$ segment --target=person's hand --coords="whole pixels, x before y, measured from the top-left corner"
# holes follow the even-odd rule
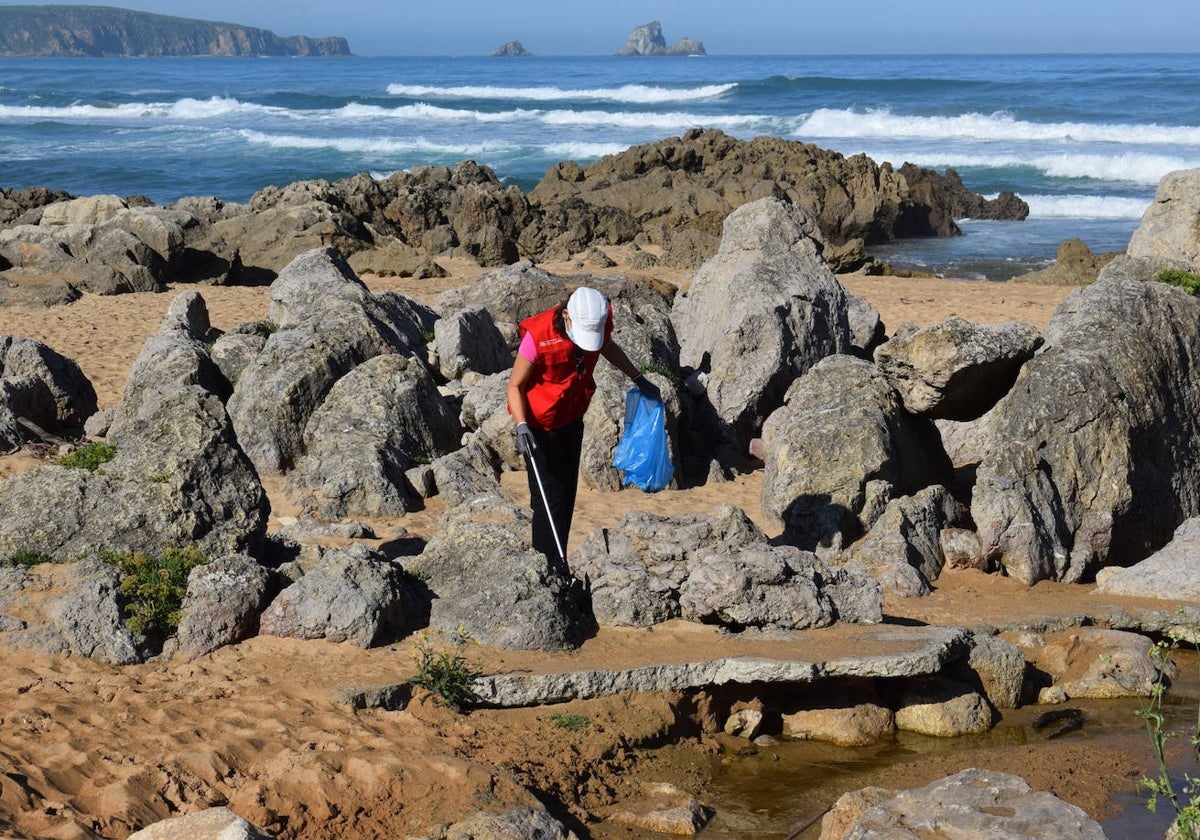
[[[658,402],[662,402],[662,397],[659,388],[651,382],[643,375],[639,375],[633,380],[633,384],[642,395],[647,398]]]
[[[536,439],[528,425],[524,422],[517,424],[516,433],[516,447],[518,452],[532,458],[538,447]]]

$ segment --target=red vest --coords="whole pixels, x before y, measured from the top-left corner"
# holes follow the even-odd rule
[[[555,328],[555,320],[562,307],[556,307],[525,319],[519,325],[519,335],[531,334],[538,356],[525,396],[530,412],[528,420],[530,426],[546,430],[561,428],[583,417],[596,390],[593,373],[601,351],[583,351]],[[613,329],[611,306],[605,328],[605,345]]]

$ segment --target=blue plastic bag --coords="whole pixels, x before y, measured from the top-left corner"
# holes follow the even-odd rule
[[[633,484],[645,492],[656,492],[668,486],[674,473],[665,427],[665,408],[663,402],[643,396],[637,389],[632,389],[627,393],[623,435],[614,453],[612,465],[623,472],[625,485]]]

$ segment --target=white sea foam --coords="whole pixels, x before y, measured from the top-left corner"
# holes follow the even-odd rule
[[[510,151],[514,148],[511,144],[485,142],[454,144],[434,143],[421,138],[401,138],[320,137],[284,134],[274,134],[254,130],[242,129],[237,133],[250,144],[282,149],[329,149],[348,154],[402,154],[416,152],[431,154],[474,156]]]
[[[1021,195],[1030,207],[1030,216],[1036,218],[1081,218],[1104,219],[1141,219],[1151,200],[1117,196],[1067,195]]]
[[[595,159],[608,155],[617,155],[629,148],[625,144],[613,143],[589,143],[581,142],[575,143],[565,142],[546,145],[542,150],[547,156],[557,160],[566,160],[577,161]]]
[[[64,120],[138,120],[148,118],[167,118],[179,120],[202,120],[233,115],[270,115],[299,117],[303,114],[288,109],[243,102],[234,98],[212,97],[206,100],[185,98],[172,102],[136,102],[116,105],[76,103],[68,106],[0,106],[0,118]]]
[[[894,139],[913,138],[945,140],[954,139],[997,141],[1051,141],[1093,143],[1200,145],[1200,126],[1167,126],[1155,124],[1112,124],[1067,122],[1039,123],[1016,119],[1010,114],[999,112],[991,114],[972,113],[955,116],[916,116],[896,115],[886,108],[866,111],[818,109],[803,119],[795,131],[807,138],[885,137]]]
[[[721,96],[737,87],[734,83],[675,89],[632,84],[613,88],[567,89],[550,86],[512,88],[496,86],[456,86],[450,87],[396,84],[389,84],[386,91],[391,95],[415,98],[487,99],[541,101],[604,101],[648,104],[709,99]]]

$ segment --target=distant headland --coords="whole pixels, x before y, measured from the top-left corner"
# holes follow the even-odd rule
[[[0,57],[171,57],[204,56],[258,57],[269,56],[351,56],[348,40],[338,37],[279,36],[268,30],[228,23],[175,17],[105,6],[27,5],[23,6],[0,6]]]

